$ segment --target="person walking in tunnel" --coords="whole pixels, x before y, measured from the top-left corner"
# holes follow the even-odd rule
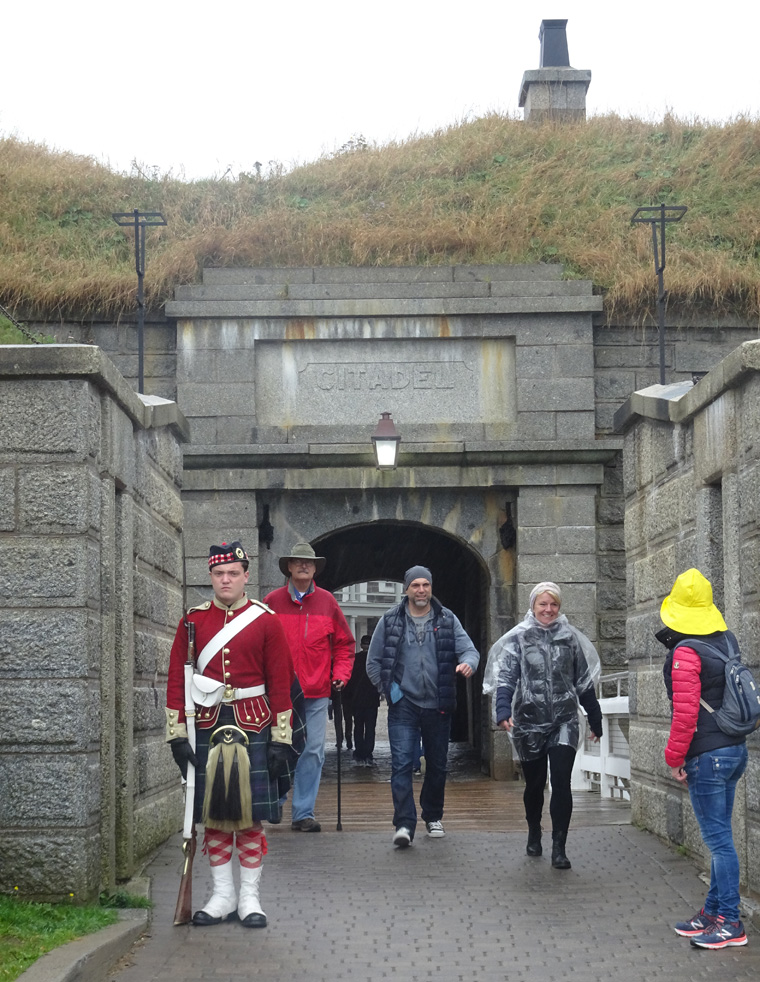
[[[530,595],[529,609],[524,619],[496,642],[490,651],[484,679],[484,692],[495,695],[495,719],[498,726],[510,733],[525,781],[524,804],[528,828],[527,855],[534,857],[542,856],[542,815],[547,774],[551,771],[552,866],[557,869],[571,869],[565,850],[572,810],[571,773],[582,733],[578,711],[579,702],[586,712],[594,741],[602,737],[602,713],[595,691],[595,683],[600,673],[600,661],[592,643],[560,613],[561,592],[556,583],[545,581],[535,585]]]
[[[354,725],[354,748],[353,759],[361,766],[372,766],[374,762],[374,755],[377,719],[380,700],[380,696],[376,688],[368,678],[366,667],[371,635],[367,634],[361,637],[359,650],[355,654],[354,666],[351,678],[345,689],[345,696],[349,696]]]
[[[457,674],[469,679],[478,667],[480,656],[456,616],[432,595],[432,572],[426,566],[416,565],[406,571],[403,582],[405,598],[385,613],[374,631],[367,656],[367,674],[371,682],[386,697],[388,705],[388,730],[391,753],[391,787],[394,810],[394,847],[405,848],[413,843],[417,821],[413,787],[414,754],[421,736],[426,760],[426,771],[420,794],[421,817],[431,838],[442,838],[445,834],[442,822],[447,771],[448,748],[452,717],[455,708]]]
[[[178,627],[170,656],[167,690],[166,737],[184,779],[190,765],[195,768],[194,821],[205,824],[203,851],[210,857],[213,892],[205,906],[194,913],[192,920],[196,926],[216,925],[235,912],[245,927],[266,927],[267,919],[258,900],[263,858],[268,849],[260,821],[278,819],[278,783],[296,763],[293,744],[291,687],[295,679],[290,651],[281,623],[269,608],[246,597],[249,561],[240,541],[210,547],[208,563],[214,599],[189,610]],[[188,657],[188,628],[185,620],[194,624],[197,658],[189,694],[186,690],[185,667]],[[233,881],[233,845],[238,849],[240,887],[239,898]],[[195,752],[190,741],[187,722],[195,723]],[[192,697],[192,712],[186,704],[188,695]]]
[[[747,945],[748,939],[739,914],[739,861],[732,834],[732,813],[737,783],[747,767],[748,754],[745,735],[729,735],[721,729],[715,711],[724,705],[726,660],[739,651],[737,639],[727,627],[720,611],[714,604],[711,583],[696,569],[692,568],[678,576],[669,595],[663,601],[660,614],[664,627],[655,636],[668,650],[664,667],[664,681],[672,707],[671,725],[664,756],[675,780],[688,786],[689,795],[702,837],[711,854],[709,891],[702,908],[693,918],[675,925],[676,934],[690,938],[691,946],[710,949]]]
[[[303,689],[307,728],[306,745],[298,761],[294,776],[291,830],[305,832],[321,832],[321,826],[315,817],[315,806],[324,762],[328,709],[332,690],[341,691],[350,678],[353,664],[355,642],[341,609],[331,593],[317,586],[314,580],[323,570],[326,562],[324,557],[317,556],[309,542],[297,542],[289,555],[279,558],[279,568],[288,581],[286,585],[269,593],[263,601],[279,615],[290,647],[296,674]]]

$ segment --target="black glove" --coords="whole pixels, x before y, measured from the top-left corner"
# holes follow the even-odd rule
[[[269,775],[272,780],[287,776],[294,767],[297,760],[297,755],[291,746],[286,744],[280,743],[270,742],[267,747],[267,766]]]
[[[187,779],[187,774],[188,762],[197,768],[197,760],[188,738],[183,737],[173,739],[169,742],[175,762],[180,769],[183,779]]]

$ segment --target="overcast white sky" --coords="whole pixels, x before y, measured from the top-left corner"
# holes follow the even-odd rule
[[[306,162],[335,150],[356,134],[381,144],[495,110],[523,117],[517,101],[523,72],[539,65],[541,19],[566,18],[570,65],[593,72],[586,107],[590,115],[611,111],[658,120],[668,110],[681,117],[723,120],[741,114],[757,116],[760,110],[758,71],[760,7],[750,0],[699,3],[694,0],[638,0],[630,5],[601,0],[379,0],[266,0],[203,0],[19,0],[2,13],[2,89],[0,93],[0,132],[92,157],[120,170],[130,171],[132,162],[189,179],[253,170],[254,161]]]

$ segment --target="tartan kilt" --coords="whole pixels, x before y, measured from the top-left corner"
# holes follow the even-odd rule
[[[295,676],[291,688],[292,718],[292,746],[296,755],[296,759],[289,770],[288,774],[278,778],[278,784],[280,799],[283,800],[292,787],[297,759],[304,751],[306,740],[306,715],[304,695],[298,679]]]
[[[251,822],[278,820],[280,814],[278,786],[277,781],[270,779],[267,766],[267,749],[269,738],[270,727],[266,726],[261,732],[245,731],[249,741],[247,749],[250,765],[250,777],[252,808]],[[222,705],[215,727],[196,730],[196,748],[195,752],[198,763],[196,770],[196,782],[194,804],[194,821],[200,824],[206,785],[206,767],[209,751],[209,743],[211,735],[217,728],[227,725],[237,726],[232,706]]]

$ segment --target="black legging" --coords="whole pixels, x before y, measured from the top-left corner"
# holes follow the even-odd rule
[[[521,766],[526,783],[524,794],[524,801],[526,818],[529,825],[540,825],[544,801],[544,790],[547,778],[547,765],[551,766],[551,783],[550,814],[553,831],[568,832],[572,811],[571,774],[576,753],[575,748],[565,745],[557,745],[549,748],[544,756],[530,761],[521,761]]]

